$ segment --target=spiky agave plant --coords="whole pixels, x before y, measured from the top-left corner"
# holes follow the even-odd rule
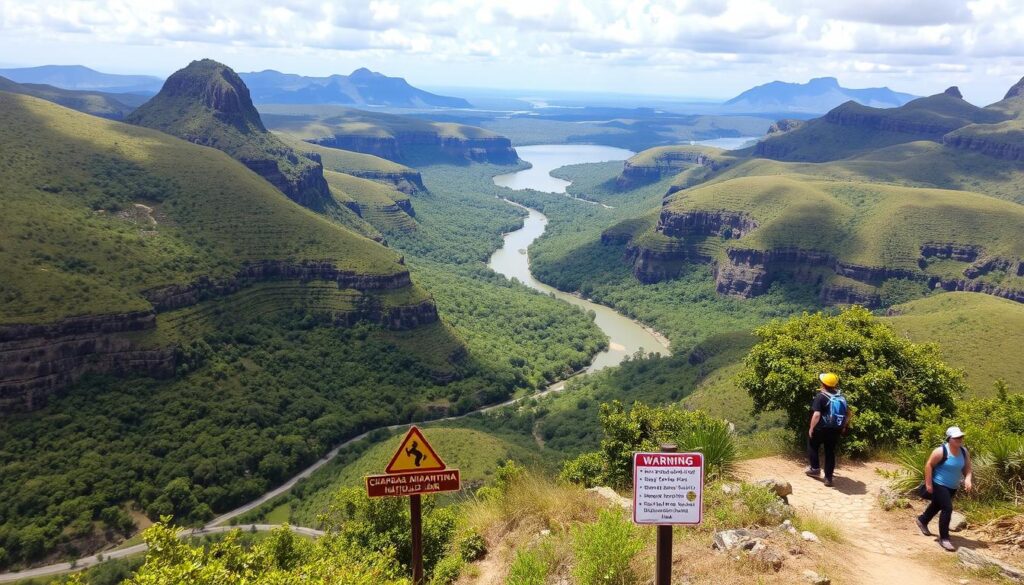
[[[924,467],[932,451],[930,446],[917,446],[902,449],[896,453],[896,460],[899,465],[899,469],[890,480],[891,487],[901,493],[910,493],[924,482]]]
[[[733,437],[726,424],[722,423],[698,428],[689,433],[680,448],[686,451],[697,451],[702,453],[704,458],[705,473],[709,481],[729,476],[733,472],[737,457],[737,448]]]

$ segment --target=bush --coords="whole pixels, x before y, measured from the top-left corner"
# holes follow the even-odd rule
[[[706,474],[712,478],[727,475],[736,461],[736,448],[726,422],[711,417],[701,411],[687,411],[675,405],[655,408],[638,402],[627,412],[619,401],[601,404],[600,420],[604,436],[600,452],[583,455],[566,463],[561,474],[564,479],[590,486],[605,484],[620,487],[632,485],[632,460],[634,452],[659,451],[661,443],[672,442],[682,451],[699,451],[703,453]]]
[[[633,559],[643,549],[643,539],[638,536],[633,525],[618,511],[602,510],[596,523],[576,527],[573,531],[573,545],[576,563],[573,571],[580,585],[628,585],[637,582],[631,567]]]
[[[432,585],[449,585],[458,579],[465,564],[463,558],[458,555],[450,555],[441,559],[435,566],[429,582]]]
[[[966,391],[962,372],[948,366],[940,360],[937,346],[933,344],[915,344],[900,336],[862,307],[851,307],[838,315],[808,314],[782,322],[777,321],[754,330],[760,341],[746,357],[738,382],[753,398],[755,411],[784,410],[788,416],[787,426],[802,440],[809,423],[809,407],[819,386],[817,374],[823,371],[834,371],[840,376],[842,389],[851,407],[851,434],[842,444],[849,451],[862,454],[873,448],[917,441],[922,427],[917,418],[923,406],[934,405],[946,417],[954,412],[954,399]]]
[[[545,585],[549,571],[549,566],[537,551],[532,551],[521,549],[517,552],[506,580],[506,585]]]

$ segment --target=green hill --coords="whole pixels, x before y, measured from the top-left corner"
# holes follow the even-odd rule
[[[208,59],[194,62],[170,76],[159,93],[132,113],[127,119],[129,123],[156,129],[192,142],[224,151],[266,179],[296,202],[316,210],[322,209],[331,202],[320,164],[298,154],[265,128],[244,84],[235,72],[225,65]]]
[[[153,290],[172,285],[187,285],[200,279],[232,279],[248,264],[271,260],[294,263],[327,262],[339,271],[391,279],[408,275],[395,253],[289,202],[268,184],[224,154],[184,142],[155,131],[91,117],[28,97],[0,92],[0,143],[4,144],[5,163],[0,168],[3,206],[0,257],[3,293],[0,299],[0,323],[47,322],[72,316],[150,309]]]
[[[95,91],[80,91],[63,89],[49,85],[39,84],[25,84],[17,83],[6,78],[0,76],[0,91],[34,96],[70,108],[90,114],[111,119],[120,120],[146,100],[144,97],[128,94],[114,94]]]
[[[488,162],[498,164],[512,164],[518,162],[518,155],[508,139],[493,132],[477,127],[453,123],[427,121],[411,117],[333,106],[263,106],[264,117],[268,127],[275,131],[291,134],[302,140],[328,147],[374,155],[392,161],[409,161]]]
[[[978,396],[989,396],[993,394],[993,382],[998,379],[1006,381],[1012,389],[1020,390],[1024,374],[1024,362],[1020,358],[1021,347],[1024,347],[1024,304],[977,293],[951,292],[931,296],[893,307],[887,321],[899,332],[918,342],[939,342],[943,358],[950,364],[965,370],[967,382]]]
[[[336,200],[354,211],[363,219],[379,230],[386,231],[411,231],[416,229],[417,224],[413,218],[414,212],[409,196],[389,186],[373,181],[338,172],[325,171],[324,175]]]
[[[297,151],[308,156],[318,157],[325,170],[333,171],[389,184],[399,191],[409,194],[425,190],[420,173],[414,169],[389,160],[368,154],[326,147],[299,139],[292,135],[284,133],[276,133],[284,142]]]
[[[945,134],[970,124],[988,124],[1005,120],[1008,116],[995,110],[979,108],[963,100],[958,90],[954,87],[941,94],[917,99],[896,108],[876,108],[848,102],[832,110],[822,117],[810,121],[791,131],[764,139],[752,150],[755,155],[779,160],[820,162],[844,158],[875,149],[918,140],[941,140]]]

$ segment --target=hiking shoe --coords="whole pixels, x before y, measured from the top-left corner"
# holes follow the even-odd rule
[[[920,518],[915,518],[915,522],[917,526],[921,533],[925,536],[933,536],[928,527]]]
[[[831,478],[825,478],[824,483],[825,487],[832,487],[833,485],[833,479]]]
[[[956,552],[956,547],[952,544],[950,540],[946,539],[943,539],[939,541],[940,546],[945,550],[951,552]]]
[[[821,469],[816,469],[811,467],[807,467],[805,471],[805,474],[812,477],[819,477],[821,473]]]

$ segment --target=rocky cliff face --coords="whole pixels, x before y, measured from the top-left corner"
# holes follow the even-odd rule
[[[50,397],[88,373],[119,374],[138,374],[161,378],[173,376],[176,364],[174,348],[141,348],[118,334],[154,328],[156,319],[155,311],[122,314],[76,317],[45,325],[0,325],[0,414],[38,409],[45,405]]]
[[[724,165],[707,154],[695,149],[693,150],[669,150],[654,158],[652,163],[645,164],[626,161],[622,172],[616,180],[616,187],[622,190],[632,189],[639,185],[648,184],[659,180],[664,177],[677,174],[690,165],[694,165],[708,168],[713,171],[719,170]]]
[[[504,137],[496,137],[473,139],[466,139],[454,137],[443,137],[436,133],[426,132],[402,132],[392,136],[335,135],[315,140],[315,143],[329,147],[375,155],[393,161],[403,161],[414,153],[424,153],[430,156],[461,160],[468,160],[498,164],[512,164],[518,161],[518,156],[509,139]]]
[[[1024,78],[1023,78],[1009,89],[1007,93],[1004,97],[1004,99],[1010,99],[1024,96]]]
[[[158,313],[191,306],[213,297],[230,295],[253,283],[274,280],[324,280],[337,283],[338,287],[368,291],[398,289],[411,285],[408,271],[385,276],[362,275],[339,270],[328,262],[291,263],[283,261],[266,261],[247,265],[232,278],[219,280],[202,278],[188,285],[171,285],[144,292],[155,310],[131,313],[77,317],[40,325],[0,325],[0,414],[37,409],[45,405],[48,399],[88,373],[169,377],[174,375],[176,364],[176,347],[142,347],[125,333],[150,330],[155,327]],[[339,314],[335,321],[340,325],[349,325],[361,319],[370,320],[392,329],[407,329],[438,320],[436,305],[430,298],[409,306],[379,307],[371,303],[356,312]]]
[[[415,171],[399,172],[394,173],[381,171],[359,170],[349,170],[348,174],[361,178],[372,180],[390,185],[399,191],[409,195],[426,191],[426,188],[422,182],[422,178],[420,173]]]
[[[937,117],[932,117],[925,121],[915,119],[909,116],[898,116],[890,115],[889,111],[863,107],[856,104],[846,104],[827,113],[823,118],[829,123],[841,126],[850,126],[897,133],[929,135],[937,139],[945,134],[963,126],[964,122],[954,118],[943,120]]]
[[[793,119],[788,118],[786,119],[781,119],[773,123],[769,128],[766,134],[768,136],[779,135],[800,128],[805,124],[805,120]]]
[[[666,211],[661,212],[656,230],[667,236],[678,238],[716,236],[728,239],[738,239],[747,234],[758,226],[757,222],[747,214],[734,212],[697,210],[680,213],[674,213]]]
[[[1008,160],[1024,160],[1024,143],[1007,139],[1000,139],[999,135],[985,136],[974,136],[965,133],[953,132],[942,137],[942,143],[946,146],[953,148],[973,151],[997,158]]]

